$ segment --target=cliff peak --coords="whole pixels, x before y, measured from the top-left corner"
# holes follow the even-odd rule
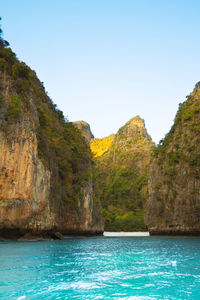
[[[77,121],[73,122],[73,126],[74,124],[80,131],[82,135],[86,140],[88,144],[91,140],[92,138],[93,140],[94,136],[91,131],[90,126],[88,123],[82,120],[81,121]]]
[[[143,119],[138,115],[134,117],[129,120],[125,125],[130,125],[142,127],[145,127],[145,124],[144,119]]]
[[[151,138],[150,136],[147,132],[145,125],[144,118],[143,120],[140,116],[136,116],[131,119],[123,126],[119,129],[116,135],[116,139],[127,140],[129,140],[131,137],[132,142],[136,143],[139,140],[150,140],[151,142]]]

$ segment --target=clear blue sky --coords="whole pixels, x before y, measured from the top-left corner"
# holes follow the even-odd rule
[[[97,0],[1,0],[0,9],[4,38],[8,40],[12,48],[20,60],[24,61],[35,71],[47,90],[49,95],[58,106],[71,121],[84,120],[90,124],[95,137],[103,137],[115,132],[132,117],[139,115],[145,119],[147,129],[154,141],[158,142],[170,129],[179,103],[185,100],[185,96],[189,94],[197,81],[200,81],[200,19],[199,15],[200,7],[200,0]]]

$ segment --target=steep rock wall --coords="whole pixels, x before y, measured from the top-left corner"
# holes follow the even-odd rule
[[[65,121],[63,114],[46,94],[43,86],[37,78],[35,73],[23,63],[19,62],[12,51],[0,45],[0,174],[0,237],[11,238],[17,238],[29,231],[35,234],[51,235],[55,230],[67,234],[102,234],[103,226],[100,207],[99,203],[93,201],[93,186],[91,170],[91,160],[89,147],[79,131],[73,124]]]
[[[180,105],[179,110],[177,114],[173,125],[170,131],[160,143],[156,150],[150,167],[149,184],[149,196],[146,207],[145,220],[151,234],[172,235],[177,235],[200,234],[200,142],[200,89],[198,83],[193,92],[187,97],[187,101]]]
[[[1,156],[0,165],[0,232],[9,231],[9,229],[21,230],[21,232],[31,229],[35,231],[44,230],[50,230],[53,224],[53,220],[50,213],[49,201],[50,185],[50,171],[44,167],[37,154],[37,139],[35,133],[29,128],[21,123],[9,129],[12,131],[8,134],[1,131],[0,134],[0,152]]]

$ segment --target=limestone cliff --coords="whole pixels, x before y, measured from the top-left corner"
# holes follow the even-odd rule
[[[174,235],[179,234],[200,234],[200,142],[200,84],[198,83],[192,93],[187,97],[187,101],[180,105],[173,125],[170,131],[160,143],[155,152],[153,160],[150,167],[149,184],[149,197],[147,202],[145,220],[151,234],[170,234]]]
[[[51,229],[53,225],[53,219],[50,213],[49,197],[50,191],[50,171],[46,168],[44,166],[39,158],[38,159],[37,148],[36,125],[38,120],[33,121],[26,115],[22,116],[21,121],[14,124],[9,124],[5,120],[1,113],[0,147],[0,231],[0,235],[8,236],[20,230],[24,232],[30,228],[35,231],[41,230],[42,231]]]
[[[72,123],[79,129],[81,133],[84,137],[88,144],[89,142],[90,144],[91,139],[95,138],[94,137],[94,136],[91,131],[90,126],[87,122],[83,121],[77,121]]]
[[[101,139],[95,139],[91,141],[90,146],[94,156],[95,168],[95,196],[100,198],[102,204],[104,219],[105,217],[105,230],[116,231],[141,231],[146,230],[144,223],[144,207],[147,196],[147,188],[148,172],[152,148],[154,148],[154,144],[147,132],[145,127],[144,120],[138,116],[128,121],[124,126],[120,128],[117,134]]]
[[[27,232],[50,234],[58,230],[63,233],[86,234],[84,233],[97,234],[102,233],[103,227],[99,202],[93,200],[93,187],[91,167],[91,156],[89,147],[77,128],[71,123],[65,120],[63,114],[46,94],[43,86],[36,76],[35,72],[18,60],[13,52],[0,41],[0,237],[19,237]]]

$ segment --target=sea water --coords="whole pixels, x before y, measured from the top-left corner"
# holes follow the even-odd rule
[[[22,242],[0,242],[0,299],[71,299],[182,299],[200,299],[200,238],[167,237],[94,237],[92,238],[70,238],[60,241]]]

